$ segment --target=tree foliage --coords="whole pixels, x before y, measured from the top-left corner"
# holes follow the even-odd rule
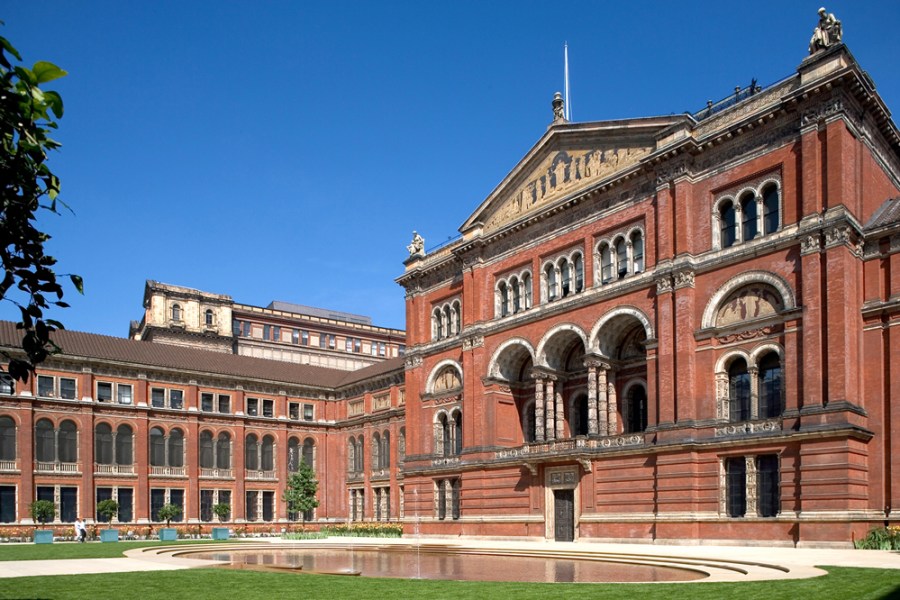
[[[38,523],[43,524],[53,520],[56,513],[56,509],[54,503],[48,500],[37,500],[30,505],[30,514],[33,520]]]
[[[212,508],[213,514],[214,512],[222,523],[229,517],[231,510],[231,506],[227,503],[216,503]]]
[[[180,506],[170,503],[166,503],[158,510],[158,519],[166,521],[166,528],[170,527],[171,519],[175,518],[182,514],[182,510]]]
[[[305,461],[301,461],[297,472],[290,476],[282,499],[286,504],[289,513],[299,513],[305,524],[307,513],[319,505],[316,495],[318,490],[318,483],[313,469]]]
[[[5,271],[0,286],[0,298],[14,303],[20,310],[22,316],[16,327],[22,331],[22,348],[26,354],[24,359],[7,355],[9,374],[25,382],[38,363],[60,350],[51,339],[52,332],[63,327],[61,322],[44,317],[44,311],[52,306],[67,307],[63,299],[63,288],[54,270],[56,259],[45,253],[45,243],[51,237],[37,228],[35,223],[39,209],[59,214],[59,209],[66,206],[59,198],[60,182],[47,165],[48,153],[61,145],[48,136],[64,113],[62,98],[56,91],[41,90],[41,85],[65,76],[66,72],[50,62],[37,61],[30,69],[11,62],[12,58],[21,63],[22,57],[6,38],[0,37],[0,167],[0,187],[2,194],[0,209],[0,257]],[[76,275],[68,275],[80,294],[83,290],[82,279]]]
[[[119,506],[118,501],[111,499],[107,499],[97,502],[96,509],[99,514],[105,518],[106,522],[111,523],[114,517],[118,516]]]

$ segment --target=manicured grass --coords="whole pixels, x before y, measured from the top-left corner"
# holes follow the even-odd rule
[[[76,542],[56,542],[52,544],[0,544],[0,561],[21,560],[34,560],[86,558],[118,558],[123,557],[124,552],[135,548],[179,544],[193,544],[212,543],[212,540],[184,540],[175,542],[141,541],[122,541],[111,543],[89,542],[83,544]]]
[[[827,576],[803,580],[737,583],[631,584],[533,584],[386,579],[219,569],[196,569],[173,571],[19,578],[0,580],[0,598],[40,597],[45,598],[85,598],[112,597],[117,599],[166,600],[183,597],[200,598],[226,597],[237,598],[302,598],[353,599],[391,598],[442,599],[465,598],[567,599],[578,598],[629,600],[715,600],[735,598],[758,600],[844,599],[851,600],[886,600],[900,597],[900,572],[891,570],[824,567],[830,572]]]

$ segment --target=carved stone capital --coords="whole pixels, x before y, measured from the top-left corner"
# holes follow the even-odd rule
[[[801,127],[824,120],[833,115],[843,110],[843,100],[839,97],[830,99],[804,111],[801,116]]]
[[[684,176],[691,174],[689,159],[683,159],[673,164],[670,164],[657,170],[656,184],[659,186]]]
[[[844,224],[831,227],[825,230],[825,248],[827,249],[842,245],[845,245],[854,250],[857,243],[856,237],[852,229],[849,225]]]
[[[806,236],[801,239],[801,255],[806,255],[820,252],[822,243],[821,241],[821,237],[817,232]]]
[[[423,360],[421,356],[414,355],[412,356],[407,356],[404,362],[405,368],[407,370],[419,367],[423,364]]]
[[[672,292],[674,289],[674,282],[672,276],[664,275],[656,280],[656,289],[657,295],[659,295]]]
[[[675,273],[674,278],[674,289],[680,289],[686,287],[694,287],[694,283],[695,275],[693,271],[686,270]]]
[[[471,350],[476,348],[480,348],[484,346],[484,337],[480,335],[469,337],[463,340],[463,343],[462,347],[463,351]]]

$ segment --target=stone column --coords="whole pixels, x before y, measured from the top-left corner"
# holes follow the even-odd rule
[[[614,382],[614,377],[610,376],[608,386],[608,435],[618,435],[617,397]]]
[[[759,382],[758,375],[759,371],[758,366],[754,365],[748,368],[750,380],[750,420],[754,421],[759,419]]]
[[[597,388],[597,367],[596,363],[588,363],[588,430],[589,436],[596,436],[598,432]]]
[[[555,378],[549,376],[546,381],[545,400],[546,404],[545,419],[545,425],[546,439],[549,441],[555,440],[555,423],[556,419],[555,402]]]
[[[608,402],[607,365],[602,364],[598,366],[597,375],[598,407],[599,420],[598,429],[601,436],[609,435],[608,420]]]
[[[545,438],[544,411],[544,381],[543,376],[535,375],[535,403],[534,407],[535,413],[535,441],[539,442],[543,442]]]
[[[563,383],[561,380],[558,386],[556,386],[555,395],[555,413],[556,417],[555,424],[556,439],[564,439],[564,425],[565,415],[563,401]]]

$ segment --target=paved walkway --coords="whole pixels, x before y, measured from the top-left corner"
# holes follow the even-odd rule
[[[672,564],[698,560],[721,564],[734,563],[750,565],[743,574],[728,573],[713,567],[711,576],[701,581],[745,581],[765,579],[784,579],[812,577],[824,574],[817,566],[865,567],[900,570],[900,552],[844,549],[803,549],[756,546],[666,546],[641,544],[569,543],[460,539],[422,539],[423,547],[432,544],[465,548],[554,553],[559,552],[598,555],[614,554],[632,557],[649,556],[671,560]],[[208,561],[178,557],[171,554],[173,547],[157,546],[146,551],[138,549],[128,550],[127,557],[116,558],[13,561],[0,561],[0,578],[38,576],[184,569],[215,564]],[[382,545],[415,543],[414,539],[333,538],[313,543],[317,545]],[[277,545],[287,543],[279,539],[231,540],[228,545]],[[204,549],[212,549],[211,545],[203,545]],[[186,546],[178,546],[177,550],[184,550]]]

